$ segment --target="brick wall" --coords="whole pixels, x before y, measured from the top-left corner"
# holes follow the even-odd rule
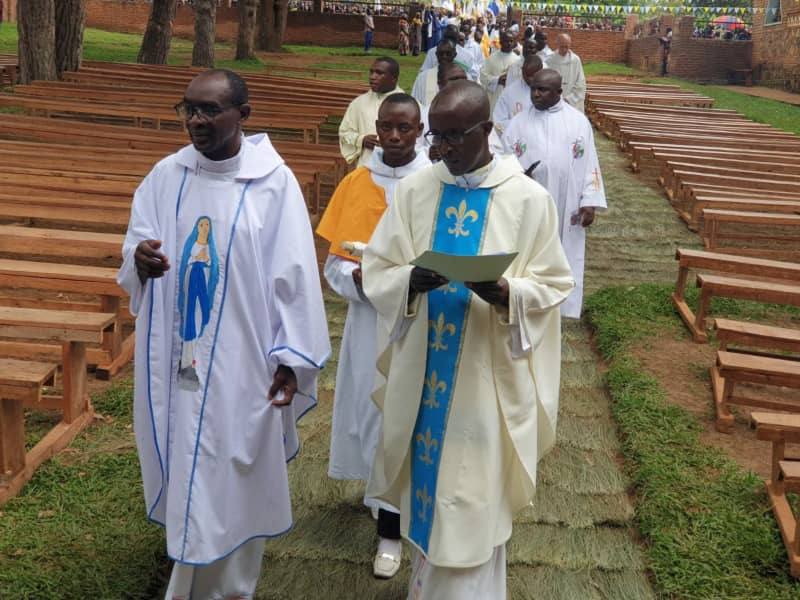
[[[751,68],[752,42],[712,39],[697,39],[692,37],[695,20],[691,17],[682,17],[671,22],[673,34],[670,50],[668,71],[670,76],[705,82],[727,82],[729,71]],[[659,37],[665,35],[667,23],[644,22],[642,29],[644,37],[628,40],[626,62],[629,66],[657,74],[661,74],[662,48]],[[655,29],[660,32],[655,35],[646,35],[651,29],[651,25],[661,25]]]
[[[364,45],[364,25],[363,16],[358,15],[324,14],[316,14],[308,12],[292,12],[288,18],[285,42],[289,44],[298,44],[339,46]],[[373,34],[373,46],[388,48],[397,48],[399,27],[397,18],[392,17],[374,16],[375,30]]]
[[[607,31],[572,29],[544,28],[548,35],[548,44],[554,51],[557,36],[562,33],[570,35],[572,42],[572,50],[581,58],[582,62],[594,62],[598,61],[609,62],[625,62],[625,33],[621,31]]]
[[[752,61],[755,78],[759,84],[780,88],[796,92],[800,91],[800,0],[783,0],[781,4],[782,12],[782,19],[780,23],[764,25],[765,17],[762,11],[767,5],[767,0],[754,0],[753,6],[762,10],[753,17],[752,35],[753,55]]]

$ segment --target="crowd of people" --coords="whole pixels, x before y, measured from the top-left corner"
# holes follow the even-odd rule
[[[486,53],[479,25],[466,21],[446,25],[436,45],[429,47],[412,96],[398,87],[400,68],[395,59],[378,56],[370,67],[368,91],[352,100],[338,130],[342,157],[356,167],[338,185],[315,232],[331,244],[322,274],[332,290],[348,302],[334,394],[328,477],[365,480],[365,518],[375,518],[377,548],[371,565],[375,578],[392,578],[403,563],[403,538],[412,547],[409,600],[505,600],[507,546],[514,516],[534,499],[538,461],[554,446],[559,401],[561,321],[581,313],[585,231],[607,204],[591,126],[583,114],[584,76],[568,35],[559,35],[554,53],[543,30],[526,33],[496,23],[498,46]],[[176,110],[185,123],[192,143],[157,164],[135,192],[118,281],[130,295],[130,310],[136,317],[134,414],[148,518],[166,528],[167,554],[174,560],[166,600],[252,599],[260,573],[265,539],[284,533],[293,525],[286,463],[300,450],[296,421],[315,405],[317,376],[331,352],[314,242],[300,186],[265,134],[243,136],[242,125],[251,113],[246,82],[230,70],[210,70],[193,78]]]
[[[704,26],[697,26],[693,32],[693,38],[719,39],[741,41],[748,41],[752,39],[752,33],[744,24],[729,26],[725,24],[714,25],[709,23]]]

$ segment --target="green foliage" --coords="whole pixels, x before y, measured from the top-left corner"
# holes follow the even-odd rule
[[[585,75],[589,76],[606,75],[611,75],[634,76],[641,75],[641,72],[626,65],[620,63],[598,62],[588,62],[583,64]]]
[[[622,446],[638,496],[636,512],[642,534],[647,538],[649,562],[659,592],[663,597],[689,599],[763,599],[799,597],[800,586],[788,576],[787,558],[759,478],[743,470],[718,450],[703,445],[698,437],[704,426],[682,408],[667,403],[664,389],[629,353],[632,344],[651,336],[657,349],[657,338],[675,333],[683,325],[675,318],[668,298],[670,286],[644,285],[601,289],[587,300],[587,317],[595,329],[600,352],[611,361],[606,378],[613,401],[612,409],[622,435]],[[744,318],[752,314],[752,307],[744,303],[729,305]]]

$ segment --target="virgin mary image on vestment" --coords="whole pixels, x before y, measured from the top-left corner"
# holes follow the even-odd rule
[[[214,241],[211,220],[208,216],[200,216],[184,245],[180,266],[179,277],[180,286],[178,300],[178,306],[181,319],[180,330],[182,349],[178,375],[180,388],[190,391],[196,391],[201,387],[196,368],[195,347],[197,340],[202,337],[209,322],[219,276],[219,262]]]

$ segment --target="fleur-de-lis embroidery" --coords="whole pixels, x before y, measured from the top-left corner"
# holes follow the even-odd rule
[[[418,514],[423,523],[427,522],[428,514],[427,516],[428,507],[432,505],[433,498],[428,495],[427,486],[428,485],[424,485],[422,489],[416,489],[416,497],[421,503],[421,511],[418,512]]]
[[[448,219],[452,217],[456,219],[453,227],[448,229],[448,232],[456,237],[469,235],[469,231],[464,227],[467,221],[477,222],[479,215],[474,209],[467,210],[467,206],[466,199],[462,199],[457,209],[453,206],[448,207],[445,211],[445,215]]]
[[[439,381],[437,372],[434,370],[431,374],[430,379],[425,379],[425,384],[424,382],[426,392],[423,396],[423,405],[424,405],[431,409],[439,408],[440,404],[436,400],[437,391],[445,392],[447,388],[447,384],[443,381]]]
[[[425,435],[418,433],[416,439],[417,444],[421,443],[424,449],[424,453],[419,455],[419,459],[424,463],[430,466],[434,462],[430,455],[431,448],[438,450],[438,440],[432,437],[430,428],[427,428]]]
[[[442,288],[442,293],[446,295],[449,293],[454,293],[458,291],[458,289],[454,284],[450,283],[447,284],[447,285]]]
[[[456,331],[455,325],[451,323],[445,323],[444,314],[440,313],[436,322],[429,320],[429,327],[433,329],[434,333],[434,341],[428,345],[435,351],[447,350],[448,346],[443,343],[443,338],[445,333],[449,333],[450,335],[454,335]]]

